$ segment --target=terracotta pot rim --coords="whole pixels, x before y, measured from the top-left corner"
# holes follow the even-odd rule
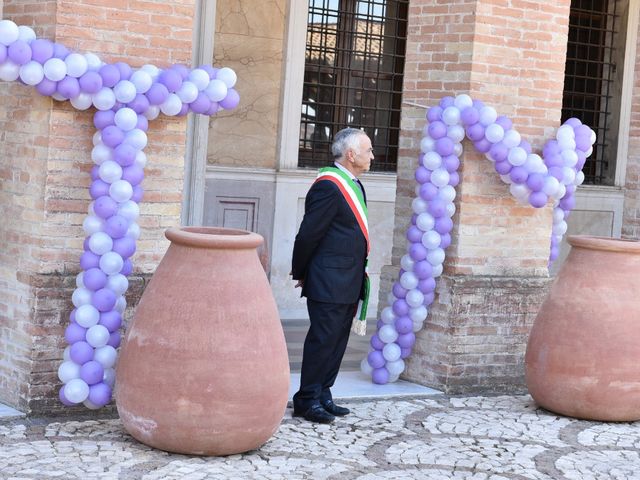
[[[585,249],[629,253],[636,253],[640,254],[640,241],[631,239],[623,239],[608,237],[581,235],[571,235],[566,238],[568,242],[572,247],[576,247]]]
[[[244,230],[219,227],[180,227],[176,228],[170,228],[165,231],[165,237],[173,243],[193,247],[200,248],[223,249],[254,249],[263,243],[263,237],[256,233]]]

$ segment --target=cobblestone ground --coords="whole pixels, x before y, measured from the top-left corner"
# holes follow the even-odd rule
[[[0,423],[0,478],[5,479],[252,479],[407,479],[436,480],[573,479],[577,480],[640,479],[640,432],[638,423],[604,423],[581,421],[557,416],[536,408],[529,396],[473,397],[458,398],[436,396],[425,398],[344,403],[352,409],[352,414],[329,426],[313,424],[292,417],[289,409],[277,434],[258,451],[221,458],[204,458],[170,454],[146,447],[127,435],[118,419],[83,420],[35,419],[6,420]]]

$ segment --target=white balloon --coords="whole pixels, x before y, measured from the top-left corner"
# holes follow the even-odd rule
[[[425,232],[433,229],[435,225],[435,220],[432,215],[426,212],[423,212],[417,216],[416,221],[416,225],[421,231]]]
[[[65,384],[64,389],[64,395],[68,401],[75,404],[83,402],[86,400],[89,394],[89,388],[88,384],[81,379],[77,378],[71,380]]]
[[[559,142],[562,139],[574,139],[575,137],[575,132],[572,126],[568,125],[563,125],[558,128],[558,129],[556,133],[556,138]]]
[[[472,98],[469,95],[465,94],[460,94],[455,97],[454,101],[454,105],[461,111],[462,111],[466,108],[471,107],[473,104]]]
[[[396,359],[398,360],[392,361],[388,361],[384,367],[389,371],[390,376],[398,376],[404,371],[405,367],[405,362],[400,358]]]
[[[100,313],[93,305],[89,304],[85,304],[77,308],[75,316],[76,323],[85,328],[89,328],[95,325],[99,322]]]
[[[146,64],[141,67],[141,71],[142,70],[148,73],[152,78],[153,79],[157,78],[160,72],[160,69],[156,66],[152,64]]]
[[[76,53],[70,53],[64,60],[67,70],[67,75],[71,77],[78,78],[87,72],[88,67],[88,63],[86,58],[82,54]]]
[[[175,94],[170,94],[160,107],[160,109],[165,115],[172,116],[177,115],[181,111],[182,107],[182,102],[180,98]]]
[[[388,306],[382,310],[381,315],[381,319],[385,324],[389,324],[394,322],[396,317],[393,311],[392,307]]]
[[[126,300],[124,296],[120,296],[117,300],[114,308],[118,313],[123,314],[126,308],[127,304]]]
[[[562,150],[575,150],[576,148],[576,143],[574,139],[572,138],[563,138],[559,140],[558,141],[558,145],[561,149]]]
[[[99,143],[92,149],[91,156],[92,159],[95,164],[100,165],[105,162],[113,160],[113,150],[102,143]]]
[[[559,189],[560,185],[559,181],[554,177],[550,176],[545,178],[542,190],[545,194],[551,197],[555,196]]]
[[[36,61],[33,60],[23,65],[19,69],[19,75],[21,79],[25,84],[33,86],[39,84],[44,78],[44,71],[42,65]]]
[[[153,83],[153,79],[151,75],[146,71],[141,69],[134,72],[131,76],[129,80],[133,84],[135,88],[137,93],[141,94],[145,93],[149,90]]]
[[[83,305],[86,305],[91,303],[92,292],[85,288],[76,288],[72,295],[72,301],[73,305],[77,308]]]
[[[510,149],[518,146],[521,142],[521,136],[518,131],[514,129],[510,129],[505,132],[503,137],[502,142],[506,147]]]
[[[573,184],[576,178],[576,171],[569,167],[562,167],[563,177],[562,183],[566,184],[564,185],[569,185]]]
[[[423,305],[424,301],[424,295],[417,289],[413,289],[408,291],[405,299],[408,305],[412,308],[416,308]]]
[[[205,93],[211,101],[218,102],[222,100],[226,97],[228,91],[227,87],[223,81],[218,79],[212,79],[204,91]]]
[[[410,290],[414,289],[418,286],[419,280],[417,276],[411,271],[405,271],[400,277],[399,281],[402,287],[406,289],[406,290]]]
[[[85,287],[83,279],[84,275],[84,272],[81,272],[77,274],[76,279],[76,287],[79,288],[85,288]]]
[[[121,108],[115,113],[114,120],[115,125],[122,130],[127,132],[135,128],[137,124],[137,114],[133,109],[125,107],[126,108]]]
[[[420,144],[420,148],[423,153],[426,153],[431,152],[435,150],[435,140],[428,136],[424,136],[426,137],[423,137]]]
[[[442,165],[442,157],[438,153],[434,151],[429,152],[425,153],[422,164],[428,169],[431,170],[435,170]]]
[[[422,237],[421,241],[424,247],[430,250],[438,248],[441,242],[441,236],[437,231],[433,230],[429,230],[424,233]]]
[[[442,168],[438,168],[431,173],[430,179],[433,184],[438,187],[443,187],[449,183],[450,176],[446,169]]]
[[[454,187],[450,185],[445,185],[445,186],[439,189],[438,196],[442,198],[445,202],[451,202],[454,200],[456,196],[456,192]]]
[[[18,40],[24,41],[25,42],[29,44],[34,40],[36,39],[36,35],[33,29],[27,26],[21,25],[17,27],[19,32],[18,36]]]
[[[58,377],[63,383],[67,383],[72,380],[80,377],[80,365],[79,365],[72,361],[63,361],[58,368]]]
[[[102,231],[104,226],[104,220],[94,215],[88,215],[83,222],[83,229],[86,235],[91,235],[94,233]]]
[[[527,157],[527,161],[523,164],[523,168],[529,172],[533,172],[542,173],[546,168],[542,159],[539,155],[531,153]]]
[[[447,135],[454,143],[458,143],[465,139],[465,131],[463,127],[459,125],[452,125],[447,128]]]
[[[105,368],[104,371],[103,378],[103,382],[113,389],[113,387],[115,383],[115,370],[112,368]],[[101,349],[109,347],[110,346],[106,346],[96,350],[96,352]],[[114,361],[115,363],[115,359],[114,357]],[[95,359],[95,354],[94,357]]]
[[[180,87],[176,92],[176,94],[180,99],[184,103],[190,103],[194,101],[197,97],[198,93],[198,88],[193,82],[189,81],[184,81]]]
[[[126,236],[130,237],[136,240],[140,237],[140,228],[138,224],[134,222],[132,222],[127,230]]]
[[[443,270],[443,264],[441,263],[442,264],[432,265],[432,274],[434,278],[436,278],[440,276],[442,274]]]
[[[134,162],[135,165],[140,167],[143,168],[146,166],[147,162],[147,157],[145,153],[141,150],[139,150],[136,154]]]
[[[157,118],[159,116],[160,112],[160,107],[156,105],[152,105],[142,114],[149,120],[153,120]]]
[[[127,80],[120,80],[113,88],[113,90],[115,97],[118,102],[125,103],[131,102],[135,97],[137,93],[135,85],[131,82]]]
[[[130,221],[136,221],[140,214],[139,207],[137,203],[131,200],[125,202],[120,205],[118,210],[118,214],[124,217]]]
[[[378,336],[382,342],[387,344],[392,343],[398,338],[398,334],[393,325],[387,324],[381,327],[378,332]]]
[[[86,340],[89,344],[95,348],[103,347],[109,342],[110,333],[106,327],[98,324],[91,327],[87,330],[86,335]]]
[[[502,126],[495,123],[493,123],[486,127],[485,136],[488,141],[492,143],[496,143],[501,141],[504,137],[505,132]]]
[[[118,296],[123,295],[127,291],[129,284],[127,277],[124,275],[119,273],[115,273],[108,276],[106,287],[112,291]]]
[[[582,184],[584,182],[585,178],[584,172],[580,171],[576,174],[576,176],[574,181],[574,185],[578,186]]]
[[[526,162],[528,154],[523,148],[519,147],[515,147],[510,149],[508,155],[508,159],[509,163],[515,166],[521,166]]]
[[[561,153],[562,159],[563,157],[563,162],[564,166],[569,167],[573,167],[577,164],[578,160],[578,156],[575,150],[563,150]]]
[[[69,361],[70,359],[70,351],[71,347],[69,346],[67,346],[63,351],[63,360],[65,361]]]
[[[428,313],[428,311],[427,307],[423,305],[419,307],[410,309],[409,316],[413,323],[419,322],[422,324],[427,317]]]
[[[412,211],[417,214],[418,214],[422,213],[426,211],[428,206],[427,202],[418,197],[417,197],[412,200]]]
[[[196,68],[191,71],[188,76],[188,80],[196,86],[199,91],[203,90],[210,84],[210,79],[209,75],[206,71],[202,69]]]
[[[92,96],[93,105],[99,110],[103,111],[110,110],[114,106],[116,102],[116,98],[112,89],[107,87],[103,87],[97,92]]]
[[[115,364],[117,356],[117,353],[116,349],[109,345],[105,345],[97,348],[94,354],[94,360],[99,362],[105,369],[105,374],[107,369],[111,369]]]
[[[524,200],[528,200],[528,198],[531,192],[525,184],[514,184],[516,183],[510,185],[510,191],[513,196],[520,201]]]
[[[107,183],[112,183],[116,181],[121,179],[123,171],[121,166],[116,162],[112,160],[108,160],[103,162],[99,167],[98,174],[103,181]]]
[[[67,67],[64,61],[60,59],[56,58],[51,58],[44,63],[43,68],[44,73],[45,77],[52,81],[56,82],[62,80],[66,76],[67,72]]]
[[[454,203],[450,202],[449,204],[448,202],[446,206],[447,216],[450,218],[454,216],[456,211],[456,207]]]
[[[83,402],[82,402],[85,407],[91,410],[96,410],[100,408],[101,408],[101,406],[93,403],[88,398]]]
[[[420,331],[423,327],[423,322],[413,321],[412,329],[413,333],[416,333]]]
[[[553,223],[559,223],[559,222],[564,220],[564,211],[560,208],[554,208],[553,211]]]
[[[93,97],[89,94],[84,92],[80,92],[77,96],[70,99],[70,102],[74,108],[81,111],[89,109],[93,104]]]
[[[102,255],[112,250],[113,245],[113,241],[109,235],[103,232],[97,232],[92,234],[89,238],[89,247],[91,251],[97,255]]]
[[[368,361],[367,357],[366,357],[362,359],[360,366],[361,371],[366,375],[368,376],[372,375],[373,369],[368,362]]]
[[[90,71],[96,71],[100,69],[103,64],[103,63],[98,56],[90,52],[84,54],[84,56],[87,62],[88,67],[86,68]]]
[[[461,143],[455,143],[454,145],[454,149],[453,154],[458,157],[459,157],[462,155],[463,151],[463,147]]]
[[[435,248],[427,252],[427,261],[433,266],[439,265],[443,263],[445,258],[445,251],[441,248]]]
[[[407,254],[406,254],[401,257],[400,264],[402,268],[406,271],[410,271],[412,270],[415,263],[411,256]]]
[[[567,231],[568,227],[567,223],[563,220],[553,225],[552,230],[552,234],[561,236],[565,234]]]
[[[383,348],[382,353],[383,351],[383,356],[387,362],[393,362],[399,360],[401,355],[401,350],[399,346],[395,343],[387,343]]]
[[[590,130],[590,142],[592,145],[595,144],[597,138],[596,134],[594,130]],[[588,155],[590,155],[589,153]]]
[[[509,185],[512,183],[513,183],[510,176],[508,174],[506,175],[500,175],[500,179],[501,179],[503,183],[505,183]]]
[[[8,46],[18,40],[20,36],[20,31],[18,26],[13,22],[9,20],[0,20],[0,44]]]
[[[109,251],[101,256],[99,263],[100,268],[105,274],[109,275],[113,275],[119,273],[122,269],[124,264],[124,260],[119,254],[115,252]]]
[[[227,67],[224,67],[217,72],[216,79],[223,81],[227,88],[231,88],[235,86],[237,80],[237,76],[235,72],[231,69]]]
[[[0,63],[0,80],[7,81],[14,81],[18,79],[20,75],[20,66],[16,64],[10,60],[6,60],[4,63]]]
[[[141,150],[145,148],[148,142],[148,138],[146,134],[142,129],[135,128],[128,132],[124,138],[123,143],[130,145],[137,150]]]
[[[485,106],[479,110],[479,123],[486,127],[494,123],[497,118],[497,112],[493,107]]]
[[[452,105],[444,109],[442,113],[442,118],[443,122],[447,125],[457,125],[460,121],[460,111],[457,107]]]
[[[388,381],[388,383],[392,383],[396,382],[399,378],[399,375],[395,375],[389,374]]]
[[[120,203],[128,201],[133,196],[133,190],[132,186],[128,181],[124,180],[117,180],[112,183],[109,188],[109,194],[112,199]]]

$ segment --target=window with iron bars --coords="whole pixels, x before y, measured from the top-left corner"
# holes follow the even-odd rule
[[[407,28],[408,0],[309,0],[309,6],[302,108],[299,142],[298,166],[315,168],[332,164],[330,146],[335,133],[346,127],[362,128],[371,138],[375,154],[371,170],[396,172],[400,119],[402,83]]]
[[[613,185],[615,178],[620,100],[625,34],[621,30],[621,11],[624,3],[619,0],[571,0],[563,101],[562,122],[571,117],[576,117],[596,131],[597,139],[592,152],[584,167],[585,184],[600,185]]]

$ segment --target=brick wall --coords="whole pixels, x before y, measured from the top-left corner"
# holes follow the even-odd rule
[[[438,295],[423,330],[419,333],[414,352],[408,363],[405,378],[452,392],[494,389],[499,390],[523,388],[523,357],[527,334],[548,285],[547,262],[551,221],[551,208],[537,210],[517,204],[486,159],[473,151],[473,146],[465,140],[452,246],[448,249],[445,272],[439,282]],[[443,96],[465,93],[486,103],[513,120],[514,126],[538,152],[560,123],[569,8],[570,2],[486,1],[453,1],[442,4],[424,0],[411,1],[406,75],[403,100],[431,106]],[[402,115],[402,134],[398,173],[398,192],[392,266],[385,269],[384,298],[396,275],[400,257],[406,252],[405,232],[411,215],[410,203],[414,195],[414,173],[425,111],[405,104]]]
[[[635,75],[633,88],[631,117],[629,135],[629,140],[625,186],[625,197],[623,214],[622,237],[636,240],[640,239],[640,58],[636,55]],[[640,51],[640,35],[638,35],[637,50]]]
[[[0,215],[12,220],[0,228],[0,240],[8,243],[0,258],[0,350],[6,353],[0,359],[0,400],[26,411],[60,408],[56,399],[58,383],[56,372],[64,346],[63,334],[71,307],[70,297],[75,284],[84,235],[81,227],[90,199],[88,194],[93,128],[92,111],[76,112],[68,102],[61,103],[40,97],[31,87],[1,85],[3,101],[0,105],[0,196]],[[193,20],[195,13],[195,0],[168,1],[100,0],[40,2],[4,1],[4,16],[18,23],[32,26],[38,35],[53,39],[79,52],[94,52],[105,62],[125,61],[135,68],[150,62],[162,68],[174,63],[190,64]],[[142,233],[134,260],[133,288],[128,296],[129,304],[135,304],[146,276],[154,270],[168,244],[163,236],[164,228],[180,224],[186,130],[186,120],[162,117],[152,122],[148,132],[149,145],[145,150],[148,157],[140,222]]]

